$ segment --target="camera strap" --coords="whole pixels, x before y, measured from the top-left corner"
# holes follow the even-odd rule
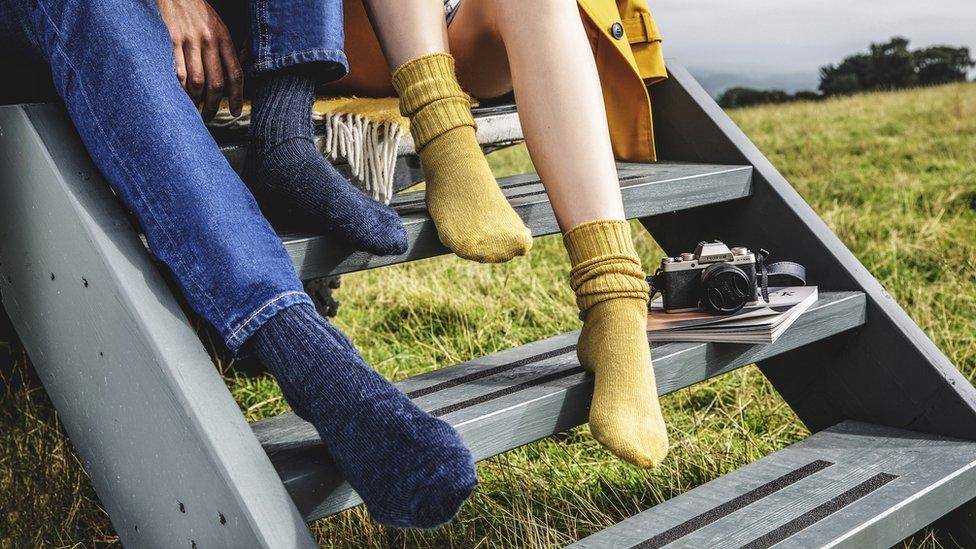
[[[662,291],[663,283],[662,279],[663,275],[663,270],[659,268],[654,275],[647,276],[646,279],[650,289],[649,300],[653,301],[656,295]]]
[[[796,286],[806,286],[806,268],[797,263],[789,261],[782,261],[766,265],[770,252],[761,248],[756,255],[756,260],[759,278],[758,282],[762,297],[768,304],[769,300],[768,288],[771,284],[775,287]]]

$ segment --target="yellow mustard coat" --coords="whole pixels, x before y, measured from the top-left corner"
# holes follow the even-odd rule
[[[667,78],[661,46],[661,36],[648,8],[647,0],[577,0],[595,57],[601,80],[614,154],[620,160],[646,162],[656,160],[650,99],[646,86]]]

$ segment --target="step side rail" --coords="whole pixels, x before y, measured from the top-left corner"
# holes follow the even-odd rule
[[[776,259],[791,259],[806,264],[812,282],[825,290],[863,291],[867,299],[867,323],[864,328],[837,341],[821,342],[759,363],[763,372],[811,430],[818,431],[848,419],[976,441],[976,391],[965,378],[695,80],[678,63],[670,62],[670,80],[651,88],[656,116],[655,130],[659,156],[669,161],[704,162],[750,165],[754,168],[752,198],[734,205],[684,211],[641,220],[667,253],[679,253],[703,238],[720,238],[730,244],[769,249],[776,253]]]
[[[107,184],[93,165],[63,108],[55,104],[0,106],[0,286],[4,304],[122,542],[131,547],[315,547],[312,536],[179,305]]]

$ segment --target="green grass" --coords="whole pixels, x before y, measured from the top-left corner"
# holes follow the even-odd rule
[[[736,111],[732,117],[971,381],[976,373],[976,84],[958,85]],[[374,524],[360,508],[318,522],[312,527],[324,546],[335,547],[559,547],[805,437],[806,431],[758,370],[750,367],[664,398],[673,448],[663,467],[647,473],[621,464],[592,441],[585,427],[530,445],[479,464],[481,486],[452,526],[428,533],[390,531]],[[579,326],[566,280],[568,265],[558,237],[538,240],[530,256],[503,266],[483,266],[447,257],[347,276],[338,295],[342,303],[337,323],[352,337],[370,363],[395,380],[570,330]],[[0,547],[93,545],[114,542],[114,534],[43,393],[19,383],[8,383],[0,412]],[[222,367],[232,390],[249,420],[271,416],[286,409],[275,384],[268,378],[248,379]],[[518,172],[530,167],[524,151],[518,147],[492,156],[497,173]],[[926,531],[905,543],[909,546],[940,547],[947,542]],[[638,244],[648,267],[661,252],[643,232]],[[13,374],[23,373],[25,360],[16,342],[0,349],[12,355]]]

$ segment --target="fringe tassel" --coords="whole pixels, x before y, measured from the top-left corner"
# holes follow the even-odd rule
[[[313,120],[325,127],[325,137],[317,140],[320,152],[332,162],[344,161],[349,165],[352,178],[364,187],[365,192],[375,200],[389,204],[393,195],[393,185],[399,147],[404,135],[402,127],[394,121],[380,122],[372,121],[362,115],[349,113],[314,113]],[[246,128],[250,122],[250,113],[246,112],[237,117],[232,117],[223,109],[208,126],[219,128]]]
[[[316,114],[314,118],[322,123],[326,130],[324,139],[319,141],[320,151],[332,161],[345,160],[348,164],[353,178],[365,186],[365,190],[373,199],[388,204],[392,198],[394,177],[398,149],[404,133],[400,125],[393,121],[383,122],[372,121],[361,115],[348,113],[329,113],[324,115]]]

